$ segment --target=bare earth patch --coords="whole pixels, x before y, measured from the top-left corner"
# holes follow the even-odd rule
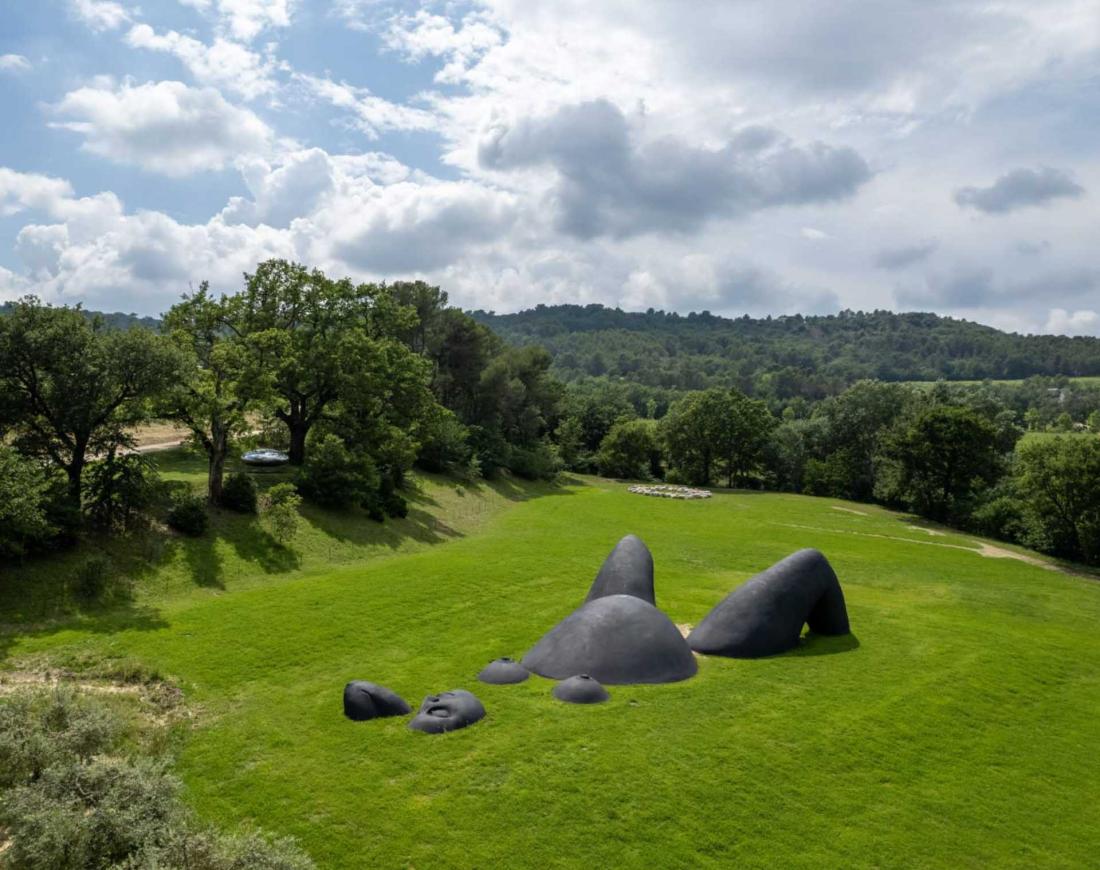
[[[834,505],[829,506],[834,510],[844,512],[861,516],[869,516],[866,512],[855,509]]]
[[[940,531],[916,525],[909,525],[905,527],[911,530],[923,532],[931,536],[942,536],[946,533]]]

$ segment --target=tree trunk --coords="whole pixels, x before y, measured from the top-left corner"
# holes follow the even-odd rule
[[[308,423],[301,420],[287,422],[290,438],[289,457],[289,464],[300,467],[304,462],[306,438],[310,427]]]
[[[224,468],[228,452],[228,432],[219,427],[214,427],[210,444],[208,474],[208,500],[210,504],[215,505],[219,503],[222,496],[224,472]]]
[[[75,516],[79,516],[82,508],[82,473],[85,463],[83,456],[78,457],[74,456],[73,461],[65,468],[68,479],[67,493],[68,501]]]

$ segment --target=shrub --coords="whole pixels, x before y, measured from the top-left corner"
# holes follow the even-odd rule
[[[616,422],[601,442],[597,460],[601,474],[612,477],[648,480],[658,476],[660,469],[661,449],[657,438],[655,421],[643,419],[635,419]]]
[[[0,446],[0,558],[21,556],[29,550],[42,546],[57,531],[50,515],[51,490],[49,476],[40,464],[23,456],[10,447]]]
[[[469,431],[450,410],[440,409],[440,413],[429,423],[423,436],[416,462],[427,471],[436,472],[457,472],[466,468],[470,461],[472,452],[469,440]]]
[[[202,536],[207,529],[209,520],[205,502],[202,498],[192,493],[188,492],[177,495],[167,517],[167,522],[170,527],[183,534],[194,537]]]
[[[113,567],[109,559],[103,555],[93,555],[84,561],[74,574],[73,590],[78,597],[84,601],[91,602],[100,600],[109,587],[113,571]]]
[[[105,529],[119,527],[125,530],[131,526],[141,513],[152,504],[156,490],[156,475],[148,459],[140,454],[113,455],[90,465],[84,475],[84,510],[95,525]]]
[[[251,476],[246,473],[234,473],[227,478],[221,494],[220,503],[223,507],[236,512],[254,515],[257,511],[257,488]]]
[[[263,516],[270,528],[271,534],[280,545],[286,546],[297,534],[299,511],[302,499],[292,483],[280,483],[268,489],[263,498]]]
[[[307,454],[307,460],[299,475],[298,489],[304,497],[317,504],[328,507],[345,507],[362,503],[379,487],[379,475],[374,465],[367,457],[352,453],[338,436],[331,433],[313,441]]]
[[[507,468],[520,477],[532,480],[551,479],[561,470],[561,462],[554,447],[550,443],[540,442],[530,447],[513,447],[508,452]]]

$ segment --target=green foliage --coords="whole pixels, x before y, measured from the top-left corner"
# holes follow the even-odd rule
[[[376,468],[369,458],[348,449],[343,440],[333,433],[327,433],[313,439],[298,479],[298,489],[305,498],[319,505],[332,508],[344,508],[364,503],[379,489],[380,477]]]
[[[199,537],[205,533],[209,524],[209,517],[206,504],[203,499],[188,491],[175,496],[166,519],[168,525],[177,531],[191,537]]]
[[[41,547],[50,539],[56,530],[49,517],[51,490],[49,476],[41,462],[26,458],[10,447],[0,444],[0,558],[20,557],[30,550]]]
[[[224,507],[239,513],[252,514],[256,513],[258,497],[256,485],[251,475],[246,472],[238,472],[228,476],[221,495],[220,504]]]
[[[993,424],[973,410],[957,406],[933,405],[918,413],[892,430],[884,441],[883,452],[890,465],[889,473],[881,478],[880,493],[888,500],[902,503],[918,513],[940,521],[964,518],[974,497],[995,482],[1003,468],[1003,455],[999,449],[999,432]]]
[[[121,455],[113,453],[102,459],[90,464],[85,475],[84,488],[84,510],[97,527],[107,530],[118,528],[124,531],[132,527],[137,519],[153,504],[157,489],[157,476],[149,460],[140,454],[134,453]]]
[[[283,546],[287,546],[294,538],[297,533],[300,516],[299,512],[302,499],[294,485],[290,483],[281,483],[269,488],[264,494],[262,501],[262,515],[276,541]]]
[[[89,557],[83,562],[76,572],[73,579],[73,588],[77,596],[85,602],[93,602],[101,600],[110,587],[114,573],[113,566],[109,558],[101,554],[97,554]]]
[[[425,470],[438,473],[461,473],[468,467],[472,454],[467,427],[463,425],[452,411],[440,407],[426,424],[416,462]]]
[[[513,446],[508,449],[507,468],[516,475],[529,480],[548,480],[554,478],[561,469],[561,461],[554,446],[546,440],[533,443],[527,446]]]
[[[1023,514],[1024,540],[1034,546],[1055,554],[1100,565],[1100,438],[1065,436],[1039,440],[1026,440],[1018,447],[1012,480]]]
[[[597,459],[601,475],[612,477],[646,480],[661,476],[661,453],[656,421],[639,419],[621,421],[613,425],[601,444]]]

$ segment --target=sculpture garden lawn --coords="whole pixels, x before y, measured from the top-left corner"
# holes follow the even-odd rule
[[[633,497],[625,485],[586,477],[555,486],[506,483],[473,487],[424,478],[408,520],[377,527],[365,519],[308,511],[292,556],[277,549],[251,519],[219,516],[212,537],[117,561],[136,576],[134,599],[114,609],[50,620],[38,592],[68,563],[51,561],[6,578],[0,604],[10,615],[0,646],[7,669],[93,658],[133,658],[181,683],[195,720],[181,737],[177,768],[198,811],[220,824],[251,823],[298,838],[320,867],[1087,866],[1100,854],[1100,583],[1093,575],[1070,573],[1011,558],[1019,553],[870,506],[790,495],[715,491],[714,498],[688,502]],[[825,552],[844,587],[853,637],[808,639],[792,653],[755,661],[701,657],[695,678],[666,686],[609,686],[610,702],[580,707],[554,701],[550,681],[535,677],[517,685],[479,685],[474,676],[492,658],[521,655],[579,603],[610,548],[628,531],[641,536],[655,556],[657,605],[679,624],[695,624],[735,585],[802,546]],[[417,706],[427,693],[456,688],[474,690],[489,713],[464,731],[435,737],[407,730],[407,718],[352,723],[341,716],[342,686],[355,677],[383,683]],[[195,462],[175,453],[163,461],[178,478],[202,475]]]

